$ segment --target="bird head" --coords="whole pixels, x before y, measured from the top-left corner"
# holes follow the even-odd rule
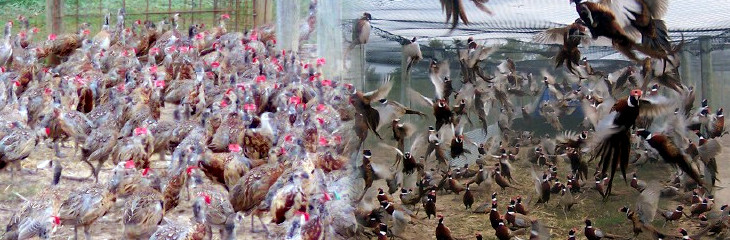
[[[623,206],[623,207],[619,209],[619,211],[624,213],[628,213],[629,208],[627,206]]]
[[[364,158],[368,158],[369,159],[372,155],[371,150],[367,149],[366,149],[364,150],[363,151],[363,156]]]
[[[592,224],[591,220],[586,218],[584,221],[584,222],[586,226],[587,227],[591,227],[592,225]]]
[[[639,129],[638,131],[637,129],[636,135],[643,137],[645,139],[650,139],[652,134],[648,131],[644,129]]]
[[[570,229],[569,234],[570,237],[574,237],[575,233],[576,235],[577,230],[574,228],[572,229]]]
[[[677,206],[676,210],[681,212],[682,210],[683,212],[683,206],[679,205],[680,206]]]
[[[718,109],[717,114],[716,112],[717,117],[724,117],[723,113],[723,109],[722,107]]]
[[[363,17],[367,19],[368,21],[372,20],[372,17],[370,13],[366,12],[364,12],[363,15]]]

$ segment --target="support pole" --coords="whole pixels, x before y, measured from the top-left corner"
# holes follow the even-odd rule
[[[295,54],[294,52],[298,51],[298,46],[299,28],[298,24],[300,9],[298,1],[286,0],[278,0],[276,9],[278,18],[277,21],[276,33],[279,46],[277,47],[279,48]],[[323,47],[327,45],[319,45]],[[330,62],[328,58],[328,63]]]
[[[327,62],[323,69],[329,78],[339,77],[344,73],[343,54],[343,36],[341,24],[343,8],[343,4],[341,0],[317,0],[316,30],[317,34],[317,56],[326,58]],[[299,33],[299,25],[295,23],[294,27],[298,31],[292,36],[298,43]],[[301,11],[297,7],[297,19],[301,19],[298,15]],[[281,19],[281,14],[277,11],[277,18]],[[308,7],[309,5],[304,6]]]
[[[713,82],[712,66],[711,45],[710,38],[702,38],[699,40],[700,44],[700,50],[701,72],[701,76],[702,98],[710,100],[712,103],[712,80]]]
[[[48,32],[54,34],[58,34],[62,33],[62,25],[63,0],[46,0],[46,24]],[[49,60],[52,65],[56,65],[60,62],[58,56],[54,55],[51,55]]]

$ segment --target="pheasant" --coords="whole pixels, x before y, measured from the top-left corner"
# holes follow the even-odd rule
[[[193,212],[195,217],[198,222],[203,223],[209,228],[215,228],[219,230],[221,240],[222,239],[235,239],[235,232],[232,231],[235,229],[235,223],[239,215],[237,215],[228,199],[226,193],[216,186],[205,185],[201,183],[200,185],[196,184],[196,197],[193,203]],[[213,230],[208,230],[209,234]]]
[[[53,180],[51,186],[45,191],[43,191],[31,199],[22,204],[18,211],[14,212],[5,228],[5,232],[1,239],[29,239],[37,236],[42,239],[50,239],[50,235],[54,233],[56,229],[61,223],[58,215],[63,195],[63,191],[58,186],[61,176],[61,167],[57,160],[52,164],[54,165]]]
[[[61,225],[70,225],[74,226],[74,239],[78,239],[78,228],[83,227],[86,240],[91,238],[90,229],[91,225],[98,219],[103,216],[109,211],[113,204],[116,196],[110,191],[106,185],[102,184],[93,184],[80,188],[76,189],[70,193],[68,198],[61,204],[59,216]]]
[[[151,240],[198,240],[211,239],[211,236],[206,232],[206,228],[204,224],[200,223],[184,223],[171,221],[164,225],[159,227],[149,238]]]
[[[269,163],[253,169],[240,178],[234,187],[230,191],[229,199],[233,207],[236,212],[243,212],[247,214],[251,214],[252,219],[251,224],[252,231],[254,231],[253,224],[253,216],[252,212],[259,203],[264,200],[269,189],[277,180],[284,170],[283,166],[281,164],[273,163]],[[267,231],[268,231],[266,227],[262,221],[262,227]]]

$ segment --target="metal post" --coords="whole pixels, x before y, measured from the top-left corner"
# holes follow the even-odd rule
[[[700,50],[701,72],[701,80],[702,94],[702,98],[712,101],[712,80],[713,82],[712,66],[711,45],[710,38],[702,38],[699,40],[700,44]]]
[[[146,5],[145,16],[145,20],[148,21],[149,19],[149,0],[146,0]]]
[[[693,62],[692,59],[693,61],[691,54],[688,50],[684,50],[681,54],[680,65],[680,72],[681,80],[686,83],[691,83],[696,85],[694,81],[695,79],[692,78],[691,70],[691,66]]]

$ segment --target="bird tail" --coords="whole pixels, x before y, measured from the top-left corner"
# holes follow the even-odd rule
[[[685,156],[685,155],[681,154],[679,156],[674,159],[668,160],[670,159],[665,159],[676,164],[680,169],[681,170],[686,173],[697,183],[701,186],[705,186],[702,180],[698,171],[694,168],[692,166],[689,159]]]
[[[652,32],[654,34],[642,34],[642,45],[656,51],[671,51],[671,45],[669,41],[668,31],[666,25],[664,21],[659,19],[654,19],[651,25],[653,27]]]
[[[576,71],[574,66],[579,65],[579,63],[581,55],[580,51],[577,49],[572,50],[574,51],[567,50],[569,49],[562,48],[557,55],[555,61],[556,65],[555,68],[559,68],[560,66],[565,65],[566,67],[571,73],[576,74]]]
[[[620,166],[621,171],[625,181],[626,181],[626,173],[625,171],[628,165],[630,149],[630,136],[628,130],[624,129],[611,135],[608,140],[600,144],[598,148],[598,152],[593,156],[591,160],[598,156],[602,157],[599,163],[600,171],[606,173],[610,166],[610,178],[604,197],[605,198],[610,195],[615,174],[616,168]]]

